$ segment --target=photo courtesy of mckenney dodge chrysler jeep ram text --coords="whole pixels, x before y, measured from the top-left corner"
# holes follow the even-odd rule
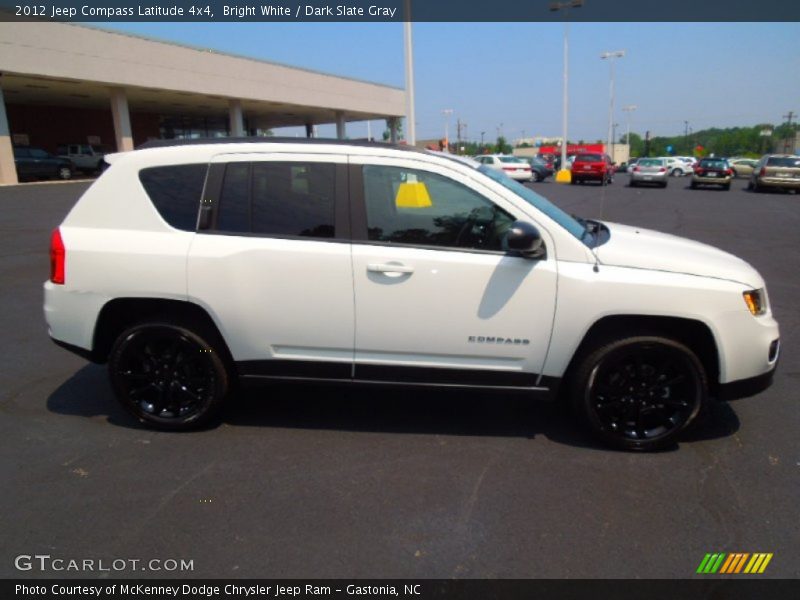
[[[716,248],[670,235],[617,224],[574,218],[501,172],[424,151],[381,144],[323,140],[227,140],[149,143],[139,150],[104,157],[110,166],[87,191],[51,236],[51,279],[45,283],[45,314],[52,340],[94,361],[107,362],[113,388],[120,402],[141,421],[162,429],[187,429],[213,420],[238,380],[283,379],[398,385],[454,386],[515,391],[570,403],[581,420],[606,444],[645,451],[672,443],[711,399],[750,395],[770,384],[779,355],[779,334],[762,277],[749,264]]]

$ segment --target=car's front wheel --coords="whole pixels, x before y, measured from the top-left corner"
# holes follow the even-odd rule
[[[676,438],[696,417],[706,401],[708,385],[704,368],[695,354],[682,343],[661,336],[635,336],[609,342],[601,345],[584,357],[572,378],[570,394],[574,409],[600,439],[611,446],[624,449],[646,451],[659,449],[674,442]]]
[[[58,168],[57,175],[59,179],[64,180],[68,180],[72,178],[72,169],[66,166],[62,166]]]
[[[148,322],[138,324],[122,332],[114,344],[107,364],[113,389],[118,399],[124,407],[142,422],[159,429],[172,430],[185,430],[205,425],[216,416],[229,390],[229,374],[224,361],[210,341],[211,335],[201,335],[187,328],[169,323]]]

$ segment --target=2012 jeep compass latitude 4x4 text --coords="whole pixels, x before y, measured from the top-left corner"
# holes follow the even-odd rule
[[[141,421],[162,429],[185,429],[209,422],[223,405],[236,380],[292,379],[397,385],[461,386],[514,391],[566,401],[601,440],[618,447],[645,450],[671,443],[711,399],[749,395],[770,384],[779,353],[779,334],[762,277],[744,261],[707,245],[635,227],[577,219],[501,173],[431,153],[387,145],[288,140],[224,140],[219,143],[156,142],[144,149],[105,157],[111,166],[85,193],[51,237],[51,279],[45,283],[45,314],[52,340],[97,362],[107,362],[113,388],[121,403]]]

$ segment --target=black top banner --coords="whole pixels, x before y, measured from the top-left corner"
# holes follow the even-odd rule
[[[540,22],[569,20],[579,22],[780,22],[800,22],[800,2],[793,0],[681,0],[508,0],[497,2],[482,0],[250,0],[140,0],[66,0],[46,1],[0,0],[0,21],[122,22],[126,21],[179,22],[400,22],[408,20],[422,22]]]

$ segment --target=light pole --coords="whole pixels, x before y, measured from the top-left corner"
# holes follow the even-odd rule
[[[445,147],[444,151],[449,153],[449,118],[454,113],[453,109],[445,109],[441,111],[445,118],[444,126],[445,138],[444,136],[445,143]]]
[[[407,141],[409,145],[414,146],[416,142],[415,135],[415,113],[414,90],[413,61],[411,20],[411,0],[405,0],[405,10],[406,20],[404,24],[405,73],[406,95],[407,131]]]
[[[481,138],[481,145],[483,148],[484,142],[485,131],[480,132]]]
[[[631,149],[630,132],[630,114],[637,109],[637,105],[627,105],[622,107],[622,111],[626,113],[626,142],[628,146],[628,160],[630,160]]]
[[[614,64],[616,58],[620,58],[625,56],[625,50],[620,50],[616,51],[608,51],[604,52],[600,55],[601,59],[605,59],[609,60],[610,68],[610,97],[608,123],[608,149],[611,153],[613,162],[613,134],[612,130],[613,124],[614,96]]]
[[[563,97],[562,120],[562,132],[561,167],[556,176],[556,181],[560,183],[570,183],[571,179],[571,172],[566,168],[567,164],[568,106],[568,65],[569,9],[583,6],[583,0],[570,0],[565,2],[552,2],[549,6],[549,11],[558,11],[563,9],[565,12],[563,46]]]

